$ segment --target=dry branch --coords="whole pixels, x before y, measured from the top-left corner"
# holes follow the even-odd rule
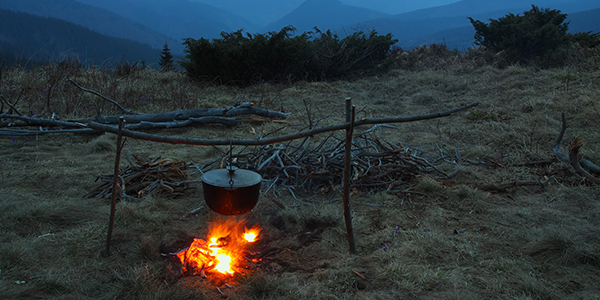
[[[175,128],[201,124],[220,124],[232,126],[242,123],[271,122],[271,118],[282,119],[287,117],[290,113],[283,113],[254,107],[249,103],[243,103],[237,106],[219,109],[206,109],[182,110],[171,112],[152,114],[127,115],[123,117],[126,123],[124,128],[128,130],[141,130],[154,129]],[[0,129],[0,135],[5,136],[24,136],[39,135],[53,133],[90,133],[97,132],[90,128],[83,128],[84,124],[92,121],[107,124],[117,124],[120,116],[103,116],[99,115],[92,119],[87,119],[63,121],[53,119],[26,117],[26,116],[7,114],[0,114],[0,119],[17,120],[19,123],[9,123],[4,126],[8,127],[29,126],[35,126],[40,128],[39,130],[5,129]],[[245,116],[254,114],[264,118],[233,118],[233,116]],[[56,130],[44,129],[41,127],[50,128],[60,128]],[[67,130],[61,128],[71,128]]]
[[[181,110],[169,112],[149,114],[140,114],[123,116],[127,124],[131,124],[143,122],[150,122],[155,123],[188,120],[196,118],[215,117],[215,120],[224,120],[216,118],[230,118],[238,116],[251,115],[257,115],[263,117],[279,119],[285,119],[291,113],[285,113],[254,107],[251,102],[246,102],[239,105],[225,108],[208,108]],[[104,124],[117,124],[120,116],[105,116],[99,115],[92,119],[74,120],[79,123],[85,123],[92,121]]]
[[[88,92],[100,97],[105,100],[111,103],[121,110],[123,112],[127,114],[134,115],[139,113],[136,112],[127,110],[115,101],[93,90],[88,89],[81,86],[72,80],[67,78],[66,82],[68,82],[72,84],[83,91]],[[113,123],[113,124],[117,124],[118,120]]]
[[[1,93],[0,95],[0,99],[4,101],[3,102],[7,104],[12,110],[20,116],[23,115],[5,98]]]
[[[184,137],[170,137],[159,135],[132,131],[127,129],[123,130],[123,135],[128,137],[145,140],[165,143],[178,144],[203,145],[264,145],[297,139],[310,136],[321,133],[345,129],[350,126],[350,122],[346,122],[341,124],[316,128],[298,133],[271,138],[246,140],[238,139],[203,139]],[[395,123],[401,123],[445,117],[478,105],[478,101],[446,111],[428,114],[405,117],[382,118],[362,119],[354,122],[353,127],[370,124]],[[97,122],[89,121],[88,127],[101,132],[106,132],[117,133],[117,129],[115,126],[103,124]]]
[[[583,146],[583,142],[579,138],[575,138],[570,146],[569,156],[569,160],[571,165],[578,174],[587,179],[591,182],[596,184],[600,184],[600,180],[582,168],[580,162],[580,158],[579,149]]]
[[[593,163],[586,159],[583,159],[579,157],[571,158],[572,154],[571,153],[568,155],[564,154],[560,148],[560,143],[567,128],[566,121],[565,113],[561,113],[561,129],[558,136],[553,145],[553,151],[561,161],[567,162],[571,163],[576,170],[582,167],[592,173],[600,175],[600,167],[599,167]],[[576,150],[576,155],[578,151],[580,146]],[[578,162],[574,165],[576,160]]]

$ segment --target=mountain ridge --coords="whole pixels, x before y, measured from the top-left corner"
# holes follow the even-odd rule
[[[279,20],[266,26],[264,30],[271,31],[276,31],[286,26],[291,25],[295,27],[299,32],[311,31],[315,26],[322,30],[337,28],[336,24],[351,24],[379,18],[391,17],[391,15],[363,8],[344,4],[338,0],[306,0],[300,6],[290,13]]]
[[[111,11],[95,7],[72,0],[2,0],[0,3],[0,9],[5,9],[39,16],[56,18],[80,25],[92,30],[101,34],[132,40],[147,44],[156,49],[161,49],[166,41],[173,49],[173,51],[178,53],[183,52],[183,46],[174,39],[143,26]]]
[[[118,63],[144,61],[150,63],[158,62],[160,51],[149,46],[132,40],[103,35],[99,33],[80,25],[56,18],[38,16],[26,13],[0,9],[0,53],[2,59],[15,60],[20,57],[27,60],[40,61],[75,58],[79,62],[86,64],[102,65],[108,62]]]
[[[113,11],[147,27],[179,40],[187,38],[198,38],[203,37],[208,39],[219,38],[222,31],[230,32],[243,28],[245,31],[252,32],[258,28],[253,23],[241,17],[204,3],[187,1],[188,0],[171,0],[167,2],[155,0],[104,0],[99,3],[94,0],[75,0],[79,2],[92,5]]]

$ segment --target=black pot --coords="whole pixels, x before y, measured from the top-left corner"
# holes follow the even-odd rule
[[[201,178],[203,184],[204,196],[206,204],[214,211],[220,214],[227,215],[238,215],[243,214],[251,210],[256,204],[258,200],[262,179],[261,175],[255,172],[233,167],[225,169],[212,170],[204,174]]]

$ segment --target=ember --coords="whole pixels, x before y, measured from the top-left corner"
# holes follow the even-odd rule
[[[249,244],[256,241],[260,232],[260,228],[256,226],[249,229],[244,227],[244,222],[231,221],[213,224],[208,235],[208,241],[196,237],[190,246],[176,254],[183,265],[182,272],[190,274],[202,274],[216,272],[226,275],[234,275],[240,264],[243,259],[243,255]]]

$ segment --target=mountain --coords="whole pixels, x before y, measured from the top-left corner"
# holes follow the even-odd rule
[[[0,9],[5,9],[14,11],[23,12],[39,16],[50,17],[60,19],[80,25],[102,34],[122,38],[129,39],[147,44],[156,49],[162,49],[166,41],[174,53],[180,53],[184,51],[181,42],[136,23],[108,10],[95,7],[71,0],[0,0]]]
[[[334,29],[339,28],[345,25],[350,25],[373,19],[392,17],[391,15],[363,8],[347,5],[338,0],[307,0],[296,9],[281,19],[266,26],[264,31],[277,31],[286,26],[291,25],[295,27],[300,33],[313,30],[315,26],[324,31],[328,29]],[[349,31],[356,27],[348,27]]]
[[[284,1],[262,0],[191,0],[198,2],[206,3],[225,10],[250,20],[258,26],[263,27],[282,18],[300,6],[306,0],[290,0]],[[423,8],[443,5],[459,0],[422,0],[418,1],[410,0],[340,0],[344,4],[364,8],[389,14],[397,14],[412,11]]]
[[[305,0],[290,0],[284,1],[262,0],[254,0],[250,1],[246,0],[194,0],[192,1],[200,2],[214,6],[252,21],[259,29],[277,20],[286,15],[298,7]]]
[[[366,8],[382,12],[393,14],[398,14],[417,10],[429,7],[433,7],[445,5],[453,2],[457,2],[459,0],[422,0],[418,1],[410,0],[340,0],[345,4]]]
[[[542,8],[559,9],[564,12],[573,12],[587,10],[600,7],[600,3],[596,0],[533,0],[529,2],[518,0],[488,1],[473,0],[462,0],[450,4],[423,9],[407,13],[400,14],[395,16],[396,19],[405,20],[429,19],[455,17],[466,17],[476,15],[483,15],[489,13],[503,11],[503,15],[509,12],[517,14],[530,9],[532,4]]]
[[[398,45],[404,49],[411,49],[423,45],[428,45],[434,43],[441,43],[446,45],[451,49],[457,49],[463,51],[474,46],[474,39],[475,31],[472,25],[468,21],[469,25],[441,30],[430,34],[426,34],[414,37],[403,39],[398,42]],[[600,8],[567,14],[567,21],[570,22],[568,32],[572,33],[583,32],[600,32]],[[498,13],[498,17],[492,17],[495,19],[506,15]],[[473,18],[475,19],[486,20],[483,18]]]
[[[198,2],[192,2],[185,0],[172,0],[168,1],[160,0],[76,0],[80,2],[110,10],[123,16],[159,32],[179,40],[187,38],[198,38],[203,37],[208,39],[219,38],[222,31],[229,32],[235,31],[239,29],[243,29],[248,32],[253,32],[257,27],[249,21],[241,17],[210,5]]]
[[[591,31],[596,32],[600,32],[600,8],[576,13],[567,15],[570,22],[569,27],[569,31],[574,33],[579,32],[586,32]]]
[[[41,61],[76,57],[81,63],[100,65],[109,62],[115,63],[141,61],[152,63],[157,62],[160,56],[160,51],[145,44],[126,39],[111,37],[100,34],[82,26],[59,19],[37,16],[25,13],[6,10],[0,10],[0,54],[9,60],[19,56],[26,60]]]
[[[504,16],[508,13],[520,14],[531,9],[531,5],[519,0],[495,1],[491,2],[478,0],[465,0],[442,6],[419,10],[408,13],[396,15],[391,18],[384,18],[361,23],[361,25],[376,29],[380,33],[392,33],[395,38],[399,40],[398,45],[404,49],[411,49],[423,45],[434,43],[444,43],[451,49],[465,50],[472,46],[475,31],[467,17],[471,17],[477,20],[487,21],[491,19],[496,19]],[[596,0],[581,0],[577,1],[557,0],[539,0],[535,2],[540,7],[545,8],[558,9],[569,15],[578,11],[587,10],[600,7],[600,3]],[[598,27],[592,27],[586,31],[594,30],[598,31]]]

